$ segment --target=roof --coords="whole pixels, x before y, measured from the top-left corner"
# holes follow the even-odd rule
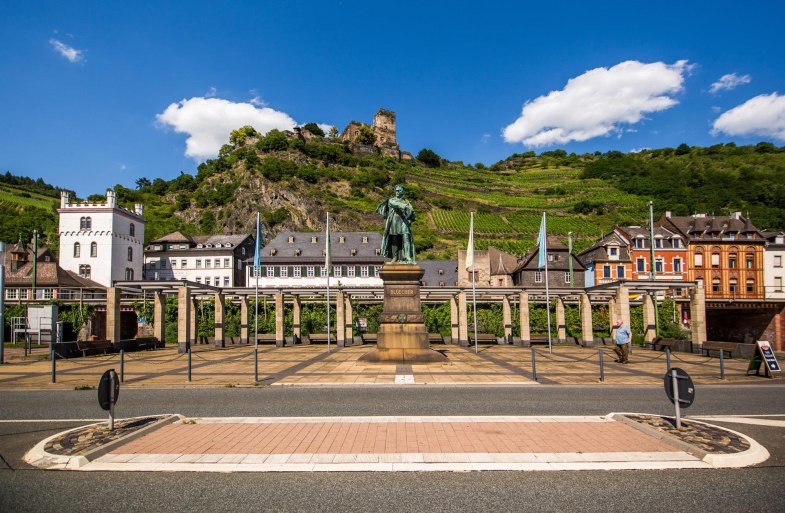
[[[553,255],[554,259],[548,261],[548,269],[556,271],[569,271],[570,267],[568,257],[568,248],[562,244],[554,244],[554,247],[547,247],[545,252]],[[539,246],[536,246],[532,251],[526,254],[516,267],[515,272],[528,271],[536,271],[539,258]],[[575,254],[569,255],[572,260],[573,270],[579,272],[586,269],[583,263],[579,260]],[[550,237],[547,242],[550,244]]]
[[[47,247],[38,248],[38,254],[36,266],[36,287],[63,287],[104,289],[105,287],[91,280],[79,277],[78,274],[65,270],[58,265],[58,260]],[[6,287],[31,287],[33,266],[32,249],[26,247],[28,256],[22,266],[16,269],[11,265],[10,252],[5,253],[5,266],[6,270],[5,283]]]
[[[749,218],[746,218],[739,213],[735,213],[729,216],[713,216],[702,214],[695,214],[691,216],[664,216],[659,219],[658,224],[669,224],[684,235],[693,238],[700,236],[704,239],[719,239],[735,234],[750,233],[759,235],[762,238],[760,231],[754,226]]]
[[[490,270],[490,275],[510,275],[517,268],[518,260],[514,255],[504,252],[492,246],[490,246],[487,251],[488,251]]]
[[[151,241],[151,243],[172,242],[182,242],[193,243],[194,241],[192,237],[186,235],[179,231],[176,231],[163,236],[158,239]]]
[[[587,249],[578,254],[577,257],[583,265],[593,262],[610,260],[607,250],[607,246],[619,246],[619,256],[613,260],[616,261],[627,262],[631,261],[627,245],[628,241],[624,237],[619,231],[614,230],[604,236]]]
[[[425,273],[422,280],[426,286],[439,286],[439,283],[444,283],[444,286],[456,286],[458,281],[457,260],[433,260],[429,261],[418,261],[417,264],[423,269]]]
[[[211,251],[223,248],[216,248],[219,244],[227,249],[239,246],[248,239],[255,240],[251,234],[220,234],[189,236],[177,231],[166,235],[149,243],[146,248],[146,254],[153,254],[158,252],[152,246],[158,244],[187,244],[188,247],[183,249],[200,251],[205,249]]]
[[[324,261],[325,232],[299,232],[287,231],[280,233],[265,245],[262,254],[262,261],[279,263],[296,261],[309,262]],[[376,232],[330,232],[331,246],[331,256],[333,261],[350,259],[368,261],[382,264],[385,258],[376,253],[381,248],[382,236]],[[353,255],[351,250],[355,250]]]

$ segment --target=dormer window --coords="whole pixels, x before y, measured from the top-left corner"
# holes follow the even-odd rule
[[[357,252],[357,250],[356,249],[352,249],[351,252],[351,256],[356,256]]]
[[[289,244],[292,244],[294,241],[294,236],[290,236],[292,235],[288,236],[288,240],[287,240]]]
[[[378,256],[380,255],[381,251],[380,247],[379,249],[378,247],[375,251],[375,255]]]
[[[296,256],[300,256],[301,254],[301,249],[295,249],[294,254]]]
[[[368,242],[368,238],[367,236],[363,236],[362,238],[362,242],[363,244],[367,244]]]
[[[271,256],[275,256],[277,252],[277,249],[274,248],[270,250],[270,254]]]
[[[313,244],[317,243],[317,238],[316,236],[312,236],[311,239],[311,243]]]
[[[203,248],[203,244],[198,244],[196,245],[197,249],[199,249]]]
[[[655,238],[654,243],[655,248],[662,248],[662,242],[663,242],[661,238]]]
[[[440,275],[444,275],[444,271],[443,269],[439,269],[438,274]]]
[[[636,238],[635,241],[635,248],[637,249],[641,249],[645,247],[644,239],[642,238]]]
[[[344,236],[340,236],[339,239],[339,244],[341,244],[345,243],[345,238]]]

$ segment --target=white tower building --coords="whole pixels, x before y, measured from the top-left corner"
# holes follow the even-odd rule
[[[116,194],[111,188],[106,194],[106,203],[71,203],[69,193],[65,191],[61,192],[61,204],[59,210],[59,259],[61,267],[106,286],[111,287],[115,281],[142,279],[144,227],[143,206],[137,203],[133,212],[117,205]]]

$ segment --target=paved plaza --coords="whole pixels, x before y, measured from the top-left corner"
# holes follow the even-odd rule
[[[152,351],[127,353],[124,357],[124,387],[207,386],[297,386],[376,385],[521,385],[555,384],[581,385],[660,385],[667,366],[665,352],[634,348],[629,365],[613,363],[615,356],[610,346],[587,348],[575,346],[555,345],[551,354],[546,346],[535,346],[535,370],[532,365],[532,349],[506,345],[481,345],[476,354],[474,347],[464,348],[452,345],[434,346],[449,358],[445,363],[402,365],[361,362],[359,357],[375,348],[374,344],[333,349],[328,353],[326,345],[308,345],[279,348],[268,345],[259,346],[259,381],[254,383],[254,356],[252,346],[241,346],[218,349],[203,345],[194,347],[191,357],[191,382],[187,378],[187,354],[179,354],[174,347]],[[0,367],[0,388],[26,387],[65,388],[95,386],[101,374],[108,368],[120,369],[120,354],[115,354],[56,360],[56,383],[51,383],[52,367],[44,352],[25,358],[17,351],[8,351],[6,364]],[[720,358],[677,352],[671,355],[671,365],[685,369],[697,384],[737,383],[741,384],[773,381],[759,376],[745,376],[748,361],[743,359],[724,359],[725,380],[721,380]],[[601,377],[600,352],[604,352]]]

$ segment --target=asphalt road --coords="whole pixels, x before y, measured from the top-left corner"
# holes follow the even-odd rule
[[[722,424],[752,436],[768,448],[773,457],[758,467],[732,470],[422,473],[275,473],[265,474],[117,473],[32,470],[21,461],[24,452],[46,436],[84,422],[50,422],[46,419],[102,418],[94,390],[90,391],[0,391],[0,420],[39,419],[28,422],[0,422],[0,511],[197,511],[531,511],[669,511],[783,511],[785,506],[781,485],[785,480],[785,429],[752,425]],[[117,409],[118,417],[173,412],[191,416],[452,415],[527,415],[606,414],[614,410],[670,414],[672,409],[660,387],[584,387],[534,386],[510,388],[413,387],[409,388],[299,388],[122,390]],[[785,415],[785,386],[762,386],[716,386],[699,388],[695,404],[685,413],[697,415]]]

